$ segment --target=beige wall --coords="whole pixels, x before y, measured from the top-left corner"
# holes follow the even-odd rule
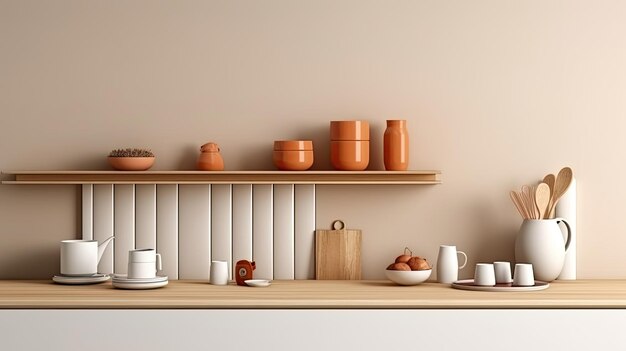
[[[508,190],[570,164],[579,180],[579,274],[584,278],[626,277],[624,206],[626,187],[619,186],[625,172],[626,128],[626,3],[619,1],[420,1],[186,1],[0,1],[0,170],[39,169],[106,169],[105,156],[113,147],[148,146],[157,154],[156,170],[192,169],[199,144],[211,140],[221,144],[228,170],[271,169],[271,142],[276,139],[312,138],[316,146],[316,169],[328,169],[328,120],[366,118],[372,125],[372,169],[382,169],[381,140],[386,118],[407,118],[411,140],[411,169],[442,169],[444,184],[436,186],[320,186],[318,190],[318,227],[325,227],[335,218],[344,218],[350,227],[364,229],[364,278],[380,278],[387,263],[407,246],[434,262],[439,244],[455,244],[468,253],[471,262],[513,258],[514,235],[520,221],[507,196]],[[0,186],[0,278],[47,278],[58,270],[58,240],[77,236],[80,226],[78,186],[9,186]]]

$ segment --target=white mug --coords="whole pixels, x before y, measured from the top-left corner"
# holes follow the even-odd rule
[[[209,280],[210,284],[217,285],[227,285],[228,281],[228,261],[212,261],[210,267],[210,271]]]
[[[517,263],[515,266],[514,275],[513,286],[534,286],[535,284],[533,269],[532,264],[524,263]]]
[[[494,268],[494,264],[482,263],[476,264],[474,279],[474,285],[483,286],[495,286],[496,282]]]
[[[128,268],[128,273],[127,277],[131,279],[136,279],[140,278],[147,279],[156,277],[157,270],[162,270],[162,264],[161,255],[157,253],[155,249],[138,249],[129,251]]]
[[[458,270],[464,268],[468,261],[467,256],[463,251],[457,251],[456,246],[440,245],[439,254],[437,260],[437,279],[439,283],[450,284],[458,280]],[[457,254],[460,254],[464,256],[464,262],[460,267],[458,260]]]
[[[497,284],[508,284],[512,282],[511,269],[510,262],[498,261],[494,263],[495,277]]]

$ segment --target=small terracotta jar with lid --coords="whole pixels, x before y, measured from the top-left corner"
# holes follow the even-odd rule
[[[368,121],[331,121],[330,125],[331,161],[332,166],[337,170],[352,171],[361,171],[366,169],[369,163],[370,135]]]
[[[281,170],[292,171],[301,171],[308,170],[313,164],[314,160],[313,143],[309,140],[283,140],[283,141],[274,141],[273,161],[276,167]]]
[[[199,156],[197,163],[197,169],[205,171],[220,171],[224,170],[224,162],[220,152],[221,151],[217,143],[210,142],[201,146],[201,153]]]

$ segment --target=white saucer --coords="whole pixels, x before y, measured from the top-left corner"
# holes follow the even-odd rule
[[[116,274],[112,280],[113,287],[123,289],[134,289],[138,290],[145,289],[154,289],[162,287],[168,284],[168,276],[157,276],[154,278],[141,278],[139,279],[127,278],[127,275],[120,274]]]
[[[161,281],[146,283],[133,283],[127,282],[113,281],[113,287],[123,289],[141,290],[146,289],[154,289],[162,287],[167,285],[169,281],[165,280],[166,281]]]
[[[84,285],[100,283],[104,282],[109,280],[110,276],[105,274],[96,274],[89,276],[71,276],[55,275],[52,279],[55,283],[70,285]]]
[[[157,276],[153,278],[128,278],[126,274],[115,274],[112,279],[113,281],[118,282],[126,283],[139,284],[151,283],[167,281],[169,277],[165,276]]]
[[[244,283],[249,286],[254,287],[267,287],[271,285],[271,281],[270,280],[258,279],[254,279],[250,280],[245,280]]]

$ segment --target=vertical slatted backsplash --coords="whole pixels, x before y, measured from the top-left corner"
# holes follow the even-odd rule
[[[156,248],[163,258],[163,273],[174,279],[207,279],[210,260],[224,260],[229,262],[231,280],[234,263],[242,259],[255,260],[257,265],[255,277],[273,279],[314,279],[315,185],[187,184],[123,184],[117,185],[101,184],[82,186],[83,238],[101,241],[114,233],[116,240],[107,249],[99,265],[100,273],[127,273],[128,251],[135,248]]]

